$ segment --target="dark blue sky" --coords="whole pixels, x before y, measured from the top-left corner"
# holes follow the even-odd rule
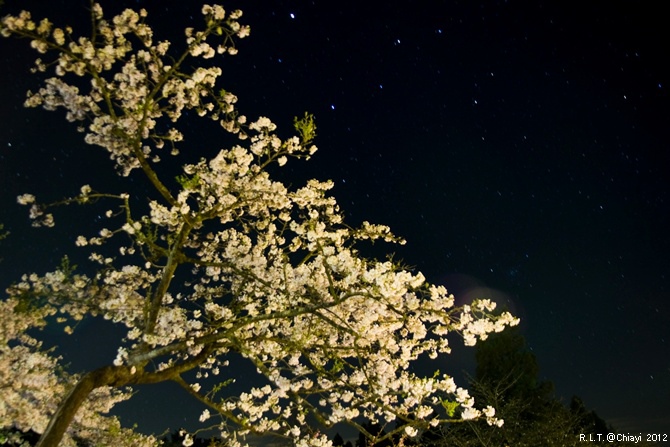
[[[539,362],[542,376],[553,381],[560,396],[580,395],[586,405],[622,431],[658,432],[670,426],[670,235],[670,134],[670,73],[667,62],[670,33],[655,5],[605,1],[573,2],[435,1],[412,2],[376,1],[289,1],[225,3],[227,9],[242,8],[253,33],[239,45],[240,55],[222,60],[222,86],[238,95],[242,114],[268,116],[289,133],[292,117],[308,111],[317,116],[319,153],[309,163],[291,163],[282,174],[294,186],[311,177],[335,180],[334,194],[353,223],[368,220],[387,224],[409,242],[397,255],[454,291],[459,301],[489,293],[522,316],[522,331]],[[125,184],[114,177],[102,149],[86,146],[60,113],[22,109],[23,91],[37,86],[37,79],[27,75],[32,55],[26,42],[0,40],[2,104],[0,134],[1,219],[13,234],[2,245],[0,279],[3,287],[25,271],[52,269],[79,233],[80,216],[72,215],[53,230],[31,229],[14,196],[27,191],[51,200],[75,192],[82,183],[123,189],[143,188],[141,176]],[[199,1],[116,1],[114,5],[145,7],[159,38],[180,37],[184,27],[199,25]],[[87,1],[6,0],[5,12],[25,8],[59,22],[85,23]],[[195,147],[220,145],[217,131],[204,132],[196,120],[187,128]],[[86,333],[96,334],[93,323],[80,334],[73,364],[88,356]],[[451,357],[438,367],[456,374],[472,364],[469,359]],[[160,422],[143,421],[139,427],[159,431],[167,420],[183,422],[183,417],[166,413]],[[169,407],[173,395],[163,394],[161,403],[141,393],[138,405]],[[109,354],[93,347],[101,363]]]

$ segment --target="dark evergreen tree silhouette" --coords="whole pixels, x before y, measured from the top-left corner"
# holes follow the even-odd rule
[[[168,436],[162,438],[162,447],[183,447],[183,442],[185,438],[185,435],[182,435],[183,430],[179,429],[180,430],[175,430]],[[197,436],[192,436],[193,442],[192,447],[214,447],[223,446],[220,439],[216,438],[201,438]]]
[[[517,328],[511,328],[477,344],[476,351],[477,368],[475,377],[470,380],[472,394],[479,407],[490,405],[496,408],[498,417],[504,418],[505,423],[501,428],[488,426],[485,421],[475,421],[453,424],[425,433],[418,445],[444,447],[499,447],[503,446],[526,447],[583,447],[584,442],[580,442],[579,434],[605,434],[615,431],[593,411],[589,411],[579,397],[573,397],[569,409],[554,396],[553,383],[539,380],[539,366],[535,357],[526,346],[525,340]],[[589,445],[628,446],[632,443],[606,443],[603,436],[603,442],[589,442]]]
[[[576,427],[580,433],[594,433],[592,434],[613,432],[614,430],[612,426],[607,424],[604,420],[599,417],[596,412],[587,410],[582,400],[578,396],[573,396],[570,403],[570,412],[574,415],[576,422]]]
[[[393,443],[391,439],[386,439],[379,441],[376,440],[383,437],[387,434],[386,433],[380,424],[369,422],[362,424],[362,428],[367,432],[367,436],[363,431],[359,431],[359,435],[356,443],[356,447],[392,447]]]
[[[344,441],[344,440],[340,434],[338,433],[337,432],[333,439],[332,444],[335,447],[345,446]]]

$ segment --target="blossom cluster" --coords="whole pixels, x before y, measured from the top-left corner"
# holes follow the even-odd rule
[[[189,73],[181,71],[182,59],[171,57],[168,53],[171,44],[167,41],[154,42],[152,29],[145,23],[147,12],[143,9],[138,12],[127,9],[109,21],[105,19],[101,5],[94,2],[92,12],[96,36],[73,38],[73,29],[56,27],[46,18],[36,23],[29,12],[23,11],[17,16],[5,16],[0,23],[0,34],[4,36],[14,35],[31,39],[31,46],[41,54],[55,49],[58,58],[47,63],[41,58],[37,59],[34,70],[45,73],[52,65],[56,76],[47,79],[44,86],[36,92],[29,92],[25,105],[29,107],[41,106],[48,110],[65,108],[67,121],[89,123],[78,128],[85,133],[85,142],[106,148],[123,176],[146,163],[159,161],[161,157],[153,152],[169,143],[172,148],[171,154],[175,155],[179,152],[175,145],[182,140],[182,133],[173,125],[159,131],[155,124],[163,117],[168,117],[174,124],[182,115],[183,111],[193,109],[201,116],[208,115],[215,121],[220,121],[225,128],[238,133],[244,121],[232,113],[232,105],[236,99],[234,95],[216,93],[213,87],[221,72],[219,67],[199,67]],[[236,54],[234,39],[249,36],[249,26],[238,23],[242,13],[238,10],[228,13],[220,6],[204,5],[202,11],[207,26],[204,30],[198,32],[189,27],[186,32],[187,55],[207,59],[214,57],[217,53]],[[78,77],[91,76],[88,91],[82,92],[80,86],[64,81],[69,73]],[[136,144],[128,144],[135,135],[142,135]],[[139,44],[139,50],[133,47],[134,42]]]
[[[361,240],[405,243],[386,226],[365,222],[355,229],[346,224],[336,200],[329,194],[334,182],[313,180],[298,188],[290,188],[270,175],[293,158],[307,159],[314,154],[315,125],[310,114],[295,120],[296,135],[282,140],[274,123],[266,116],[250,120],[236,111],[237,98],[230,92],[214,90],[222,69],[198,67],[187,73],[180,67],[188,57],[209,59],[219,53],[234,54],[233,37],[246,37],[249,29],[236,21],[242,13],[208,5],[203,7],[205,30],[186,29],[186,52],[180,57],[169,57],[170,42],[154,42],[153,30],[145,23],[147,12],[127,10],[107,22],[99,5],[94,4],[92,11],[98,39],[74,38],[69,28],[56,28],[48,21],[34,22],[27,12],[1,19],[0,34],[28,37],[39,52],[56,51],[55,76],[46,80],[43,88],[29,96],[26,106],[65,107],[67,120],[84,123],[85,141],[106,148],[123,176],[139,167],[156,193],[146,199],[148,211],[139,211],[127,194],[98,193],[85,184],[78,195],[59,204],[120,200],[119,212],[106,212],[107,221],[97,234],[72,236],[79,250],[86,250],[97,271],[92,275],[77,274],[66,264],[52,273],[26,275],[7,291],[0,318],[5,326],[0,364],[12,369],[0,378],[3,383],[23,371],[27,389],[39,388],[51,393],[50,399],[34,399],[17,389],[0,411],[0,424],[29,420],[29,411],[42,411],[37,425],[29,426],[40,433],[76,376],[62,379],[54,372],[59,359],[50,356],[24,331],[45,324],[45,316],[54,316],[68,334],[75,330],[67,323],[98,315],[127,329],[110,366],[114,379],[93,394],[78,415],[99,418],[87,424],[98,428],[118,422],[100,415],[126,394],[112,390],[130,384],[174,380],[207,407],[200,422],[215,420],[228,446],[243,446],[246,433],[274,433],[292,440],[296,446],[327,446],[330,442],[307,424],[314,419],[327,426],[364,419],[393,426],[404,436],[413,436],[448,420],[484,418],[491,424],[502,425],[492,407],[477,409],[473,398],[447,374],[424,376],[413,371],[411,364],[422,357],[434,358],[450,353],[449,334],[460,334],[468,346],[519,322],[509,312],[495,313],[495,304],[484,299],[458,308],[445,287],[428,283],[420,272],[409,271],[394,261],[369,259],[358,252]],[[183,165],[183,174],[170,187],[168,175],[159,170],[157,151],[169,142],[174,156],[183,137],[178,128],[184,109],[219,122],[225,131],[238,135],[240,143],[217,151],[214,156]],[[237,393],[222,385],[236,378],[229,362],[245,360],[255,367],[261,384]],[[47,206],[37,204],[34,195],[24,194],[16,200],[43,222]],[[83,93],[67,77],[90,76],[90,90]],[[439,408],[447,400],[461,408],[455,417]],[[197,382],[187,382],[181,374],[194,370]],[[37,70],[45,71],[48,65],[38,59]],[[209,39],[219,37],[222,43],[215,47]],[[80,431],[79,419],[70,425]],[[23,310],[22,301],[34,303]]]
[[[0,328],[0,383],[2,387],[0,403],[0,428],[12,427],[21,431],[43,432],[49,422],[49,418],[69,390],[77,382],[77,376],[66,374],[58,364],[61,359],[42,347],[42,343],[25,332],[29,329],[42,327],[47,324],[46,319],[56,314],[56,309],[48,305],[27,309],[25,304],[15,298],[0,301],[0,314],[2,321]],[[157,445],[156,437],[142,435],[121,427],[120,422],[116,417],[106,415],[114,405],[131,397],[131,392],[105,387],[94,391],[75,417],[61,444],[65,447],[77,446],[76,439],[86,439],[93,444],[108,445],[149,447]]]

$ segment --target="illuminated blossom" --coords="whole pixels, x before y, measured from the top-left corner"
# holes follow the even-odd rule
[[[415,360],[449,354],[448,333],[460,334],[468,346],[519,321],[507,312],[493,314],[495,304],[485,299],[459,308],[444,286],[429,284],[420,272],[409,271],[394,261],[370,259],[359,253],[360,240],[404,244],[387,226],[364,222],[358,227],[349,226],[330,191],[334,182],[311,180],[296,189],[272,178],[269,172],[293,159],[308,159],[317,149],[313,142],[316,127],[310,114],[295,120],[296,135],[282,138],[270,118],[248,119],[237,111],[237,96],[216,87],[223,70],[210,61],[201,66],[194,58],[215,59],[217,51],[236,54],[235,39],[249,35],[249,28],[238,23],[241,11],[228,12],[218,5],[203,5],[204,29],[187,28],[184,54],[169,54],[170,42],[156,42],[145,11],[126,10],[106,21],[101,5],[94,3],[91,10],[97,38],[73,38],[71,28],[54,28],[50,21],[34,22],[28,12],[1,18],[0,34],[28,36],[39,53],[55,48],[54,73],[37,92],[30,92],[25,106],[65,110],[67,120],[79,123],[86,142],[106,149],[122,177],[141,170],[154,190],[143,201],[131,200],[128,193],[102,193],[80,185],[78,195],[53,204],[38,204],[32,194],[19,195],[17,203],[28,206],[35,225],[54,226],[50,206],[104,200],[113,204],[95,235],[71,237],[92,263],[91,275],[77,274],[67,262],[51,273],[26,275],[8,290],[0,308],[0,426],[43,432],[60,404],[67,401],[80,408],[66,430],[62,445],[72,446],[76,435],[95,445],[154,446],[157,439],[121,429],[117,419],[106,414],[114,404],[131,397],[125,386],[173,380],[208,408],[199,416],[201,423],[216,418],[222,436],[230,446],[244,446],[244,434],[273,432],[291,439],[295,446],[331,446],[326,436],[309,428],[313,418],[331,424],[362,418],[374,421],[401,422],[401,436],[416,436],[420,429],[450,420],[438,408],[444,398],[458,403],[462,420],[483,417],[491,424],[501,425],[493,408],[476,409],[474,399],[447,374],[420,375],[410,367]],[[47,324],[62,324],[67,333],[77,332],[77,321],[96,316],[125,330],[110,364],[91,373],[100,379],[89,394],[67,393],[85,378],[64,373],[57,358],[27,332]],[[202,152],[214,155],[184,165],[176,180],[170,168],[160,169],[160,153],[177,156],[185,135],[181,132],[187,111],[192,118],[209,118],[240,139],[238,144]],[[230,362],[245,361],[256,367],[258,384],[237,392],[228,385],[238,370]],[[194,443],[191,435],[183,433],[185,447]]]

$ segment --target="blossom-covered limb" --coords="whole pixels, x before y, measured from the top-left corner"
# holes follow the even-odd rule
[[[13,372],[0,377],[5,384],[13,374],[20,374],[52,391],[52,398],[22,400],[14,387],[0,388],[16,422],[31,428],[29,415],[39,413],[35,431],[45,432],[47,418],[55,419],[43,435],[43,446],[55,445],[61,435],[69,443],[71,430],[79,430],[84,412],[89,438],[97,440],[116,421],[100,413],[128,395],[113,390],[129,384],[175,380],[219,415],[221,435],[230,446],[242,446],[244,433],[272,433],[291,439],[296,446],[322,446],[328,443],[324,436],[311,432],[308,421],[311,416],[326,425],[347,421],[358,426],[361,419],[397,426],[407,437],[447,420],[482,418],[498,425],[493,408],[478,409],[473,399],[446,374],[424,376],[413,371],[412,363],[421,358],[433,358],[450,353],[449,334],[460,334],[468,346],[519,321],[510,314],[494,312],[494,304],[484,299],[458,308],[445,287],[428,283],[423,275],[391,260],[381,261],[362,256],[360,241],[405,243],[385,226],[364,222],[357,228],[348,225],[335,199],[329,194],[334,182],[313,180],[294,190],[270,176],[292,158],[307,159],[314,154],[315,124],[310,114],[295,120],[296,136],[280,139],[276,125],[266,116],[251,121],[237,110],[237,96],[216,86],[222,69],[196,60],[237,53],[232,40],[248,35],[248,28],[238,23],[241,12],[205,4],[203,30],[186,29],[186,52],[170,56],[170,42],[156,42],[145,11],[127,10],[107,21],[99,4],[92,4],[93,35],[77,39],[69,28],[56,28],[48,21],[34,22],[26,11],[0,20],[0,34],[30,37],[37,52],[55,51],[54,62],[36,61],[37,71],[55,70],[37,93],[30,93],[25,105],[66,110],[66,119],[78,123],[87,143],[105,148],[121,176],[141,173],[152,190],[147,197],[148,211],[133,205],[128,194],[101,193],[84,184],[80,194],[62,204],[122,199],[122,206],[106,212],[105,226],[94,236],[73,235],[77,249],[87,251],[94,273],[82,275],[66,263],[54,272],[26,274],[7,291],[7,314],[0,312],[5,331],[0,363]],[[66,334],[76,331],[78,321],[98,315],[127,329],[112,363],[81,378],[50,373],[59,360],[40,350],[41,344],[25,332],[45,324],[63,324]],[[178,156],[185,136],[178,130],[188,109],[219,123],[223,131],[238,137],[239,143],[213,152],[213,156],[183,165],[183,173],[176,178],[158,162],[169,144],[169,156]],[[235,376],[229,362],[245,361],[256,368],[260,384],[241,391],[222,386]],[[54,226],[54,217],[28,193],[16,199],[29,207],[34,222]],[[186,382],[185,370],[212,387]],[[10,411],[0,406],[0,420],[5,426]],[[65,409],[81,406],[81,412],[57,411],[59,399]],[[92,80],[85,89],[75,76]],[[77,398],[65,398],[71,388]],[[33,359],[28,365],[21,356]]]

